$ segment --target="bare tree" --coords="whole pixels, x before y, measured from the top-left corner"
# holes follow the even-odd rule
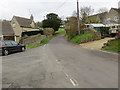
[[[77,17],[77,12],[74,10],[72,14],[72,16]]]
[[[101,8],[97,11],[100,13],[108,12],[108,9],[105,7]]]
[[[87,17],[93,14],[94,10],[95,9],[90,8],[92,7],[90,6],[86,7],[81,7],[80,12],[81,17],[82,21],[82,23],[86,23],[86,21]]]
[[[92,7],[90,6],[86,7],[81,7],[80,12],[81,16],[85,14],[88,16],[90,16],[92,13],[93,15],[94,9],[90,8]]]

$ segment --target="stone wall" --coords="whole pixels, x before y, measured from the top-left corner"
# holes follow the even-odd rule
[[[39,34],[37,35],[31,36],[22,38],[20,42],[21,43],[25,44],[26,45],[33,45],[38,44],[45,38],[47,37],[44,35]]]

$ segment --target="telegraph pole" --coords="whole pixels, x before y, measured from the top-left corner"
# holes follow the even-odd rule
[[[77,0],[77,15],[78,27],[78,35],[80,35],[80,25],[79,12],[79,1]]]

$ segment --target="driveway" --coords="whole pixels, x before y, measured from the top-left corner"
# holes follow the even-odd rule
[[[99,40],[86,43],[80,44],[82,46],[88,48],[97,50],[101,50],[101,49],[105,42],[106,44],[108,41],[109,40],[116,39],[114,38],[105,38],[100,40]]]
[[[118,60],[117,55],[115,55],[103,52],[82,48],[81,46],[72,44],[65,40],[62,36],[59,36],[54,38],[49,42],[50,43],[43,46],[27,50],[26,52],[19,53],[8,55],[10,56],[4,56],[2,59],[2,76],[3,88],[117,88],[118,86]]]

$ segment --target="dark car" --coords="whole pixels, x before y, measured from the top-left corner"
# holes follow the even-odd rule
[[[11,53],[21,51],[21,52],[25,51],[26,48],[24,44],[21,44],[14,41],[2,40],[4,41],[0,41],[0,51],[1,55],[7,55]]]

